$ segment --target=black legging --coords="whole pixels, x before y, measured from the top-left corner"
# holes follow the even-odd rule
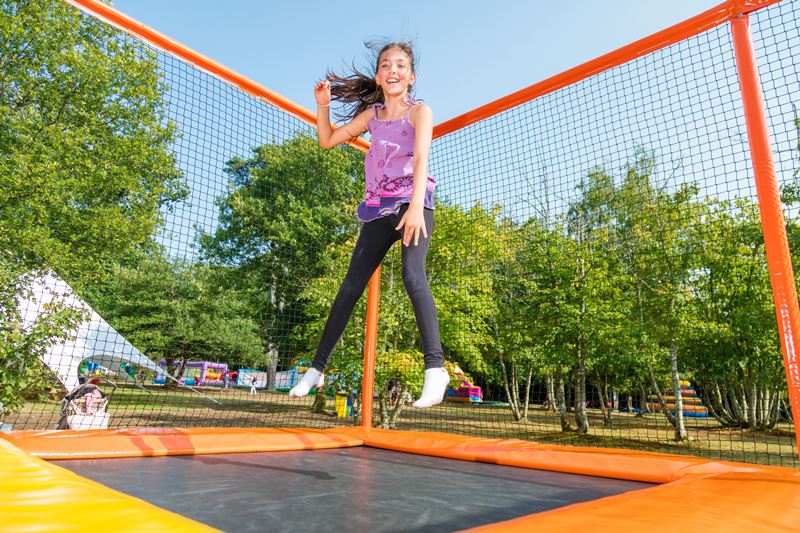
[[[363,224],[345,277],[335,298],[311,367],[323,372],[331,353],[346,327],[354,307],[367,285],[370,278],[394,242],[400,239],[405,228],[395,229],[407,208],[406,203],[397,214],[387,216]],[[425,262],[433,227],[433,210],[423,209],[428,238],[420,232],[417,246],[411,242],[409,247],[402,245],[402,273],[405,287],[411,299],[422,341],[425,369],[443,367],[443,356],[435,304],[425,275]]]

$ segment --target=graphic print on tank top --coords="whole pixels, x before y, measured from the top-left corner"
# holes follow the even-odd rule
[[[377,118],[378,110],[386,106],[382,104],[373,104],[373,117],[369,122],[369,130],[372,136],[370,149],[365,158],[365,169],[366,187],[365,200],[358,207],[358,217],[366,222],[397,213],[403,205],[410,202],[413,191],[413,164],[415,129],[408,119],[418,101],[410,101],[412,107],[403,118],[394,120],[381,120]],[[427,180],[424,204],[426,208],[433,209],[433,198],[436,181],[429,175]]]

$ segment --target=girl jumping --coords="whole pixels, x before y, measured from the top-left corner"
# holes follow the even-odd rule
[[[428,173],[428,160],[432,136],[432,111],[428,105],[412,98],[410,91],[416,80],[413,49],[409,43],[389,43],[378,54],[374,78],[355,71],[352,76],[342,77],[331,74],[317,83],[314,91],[317,107],[317,129],[320,146],[329,149],[369,131],[371,135],[371,146],[365,158],[366,193],[364,201],[358,206],[357,214],[363,224],[345,277],[334,301],[312,364],[301,380],[290,390],[290,396],[298,397],[307,395],[310,389],[324,384],[323,373],[328,359],[368,281],[394,242],[402,239],[402,271],[405,288],[410,296],[421,337],[425,368],[422,396],[412,405],[417,408],[429,408],[442,401],[449,379],[444,363],[435,304],[425,275],[425,262],[433,227],[433,200],[435,181]],[[348,105],[347,123],[336,130],[332,128],[329,111],[332,94],[334,99]]]

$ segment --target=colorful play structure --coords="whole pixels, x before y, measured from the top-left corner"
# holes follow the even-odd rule
[[[371,277],[367,298],[363,363],[354,363],[362,377],[359,420],[311,411],[314,397],[298,398],[271,392],[239,402],[209,403],[210,409],[189,409],[166,400],[148,404],[147,415],[108,429],[52,430],[53,405],[39,405],[27,428],[0,435],[0,528],[15,531],[191,532],[308,530],[379,531],[579,532],[593,530],[670,532],[683,527],[723,533],[797,531],[800,524],[800,476],[797,443],[800,439],[800,314],[777,177],[789,180],[796,171],[797,129],[793,109],[800,97],[800,0],[720,0],[720,4],[680,23],[433,127],[431,173],[438,178],[459,227],[469,214],[564,237],[568,230],[547,228],[541,212],[567,223],[582,218],[574,212],[590,174],[637,172],[629,157],[643,147],[657,155],[666,195],[684,179],[707,180],[710,200],[749,198],[759,214],[776,317],[776,332],[785,368],[783,431],[768,435],[775,440],[792,431],[792,443],[749,446],[758,433],[730,433],[731,439],[712,450],[689,438],[642,444],[645,437],[610,427],[601,439],[559,426],[557,418],[528,433],[529,421],[512,420],[508,410],[444,403],[428,410],[403,410],[405,429],[386,430],[374,428],[379,318],[394,310],[380,309],[381,268]],[[302,162],[321,189],[326,186],[324,159],[312,151],[317,115],[98,0],[64,0],[61,16],[73,15],[74,35],[90,37],[67,53],[122,54],[130,69],[149,73],[165,88],[162,119],[181,134],[174,159],[194,196],[163,215],[177,243],[196,242],[196,228],[219,223],[216,204],[234,191],[243,204],[282,193],[263,184],[265,159],[245,159],[284,146],[313,155]],[[77,386],[77,366],[91,354],[95,337],[120,343],[118,354],[142,367],[148,364],[106,329],[80,336],[84,345],[64,359]],[[495,265],[471,264],[481,237],[458,235],[444,259],[489,271]],[[181,370],[183,382],[213,382],[228,369],[221,364],[196,362]],[[285,320],[296,320],[290,335],[282,322],[267,334],[289,347],[309,317],[280,306]],[[449,301],[492,288],[454,274],[445,283]],[[296,249],[256,247],[274,265],[299,264],[306,256],[290,257]],[[307,276],[274,267],[272,287],[297,287]],[[27,63],[70,88],[70,69]],[[246,162],[238,171],[245,186],[233,188],[224,168],[234,157]],[[466,380],[451,396],[471,403],[483,395]],[[259,230],[272,223],[275,212],[260,208],[248,213]],[[548,50],[521,50],[520,71]],[[586,378],[586,366],[572,360],[563,371]],[[280,376],[280,388],[290,387],[300,369]],[[137,99],[111,94],[112,104],[124,106]],[[115,29],[94,33],[80,25],[87,22]],[[296,20],[267,21],[305,29],[300,15]],[[487,39],[483,45],[504,53],[517,53]],[[457,43],[452,43],[459,74],[464,73]],[[369,142],[358,137],[350,145],[366,152]],[[339,4],[330,12],[349,16],[348,4]],[[684,412],[702,412],[700,403],[687,402]],[[81,173],[82,163],[55,171]],[[674,434],[663,421],[654,433]],[[198,505],[198,495],[213,499],[214,505]],[[162,393],[156,400],[175,398],[166,386]],[[284,205],[303,199],[294,190]],[[185,258],[185,246],[167,253]],[[49,365],[61,355],[50,352],[44,362]],[[653,228],[661,222],[643,209]],[[112,126],[104,139],[111,143],[116,132]],[[746,451],[734,456],[733,441]],[[255,376],[241,370],[239,382]],[[307,53],[295,46],[284,53]],[[509,278],[526,269],[514,267]]]
[[[76,389],[87,376],[112,375],[119,380],[136,381],[125,369],[129,365],[155,372],[159,370],[158,366],[122,336],[63,280],[54,272],[48,271],[32,280],[25,298],[19,303],[23,327],[31,327],[43,310],[57,301],[74,309],[80,309],[86,312],[86,319],[77,325],[67,338],[60,342],[50,345],[39,356],[40,361],[49,368],[68,392]]]
[[[300,379],[307,368],[307,365],[301,363],[294,366],[290,370],[276,372],[276,377],[275,386],[276,390],[283,392],[289,391]]]
[[[454,365],[452,370],[453,376],[461,381],[461,386],[456,389],[448,386],[446,398],[448,402],[474,403],[483,401],[483,394],[481,388],[471,383],[458,365]]]
[[[238,373],[235,385],[239,387],[250,387],[254,384],[256,389],[261,389],[268,386],[269,378],[269,374],[264,371],[242,368],[238,369]]]
[[[707,418],[709,414],[707,407],[703,404],[702,400],[688,381],[680,380],[681,398],[683,405],[683,415],[696,418]],[[653,412],[658,413],[662,412],[662,406],[657,395],[652,395],[647,397],[646,408]],[[674,414],[676,410],[676,399],[674,395],[670,394],[665,396],[667,410]]]
[[[211,362],[207,361],[191,361],[179,365],[178,369],[175,373],[179,378],[179,383],[191,386],[219,386],[224,385],[223,375],[228,372],[228,365],[224,363]],[[153,381],[155,384],[163,384],[166,380],[165,372],[166,366],[166,361],[162,359],[158,363],[158,370]]]
[[[353,412],[352,397],[348,394],[341,392],[337,392],[335,396],[335,411],[338,418],[345,418],[353,416]]]

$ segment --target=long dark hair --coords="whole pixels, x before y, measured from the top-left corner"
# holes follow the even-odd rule
[[[375,81],[374,76],[378,69],[378,63],[383,53],[393,48],[397,48],[404,52],[409,58],[412,73],[415,73],[415,57],[412,44],[408,42],[390,42],[382,47],[375,58],[375,67],[371,75],[361,72],[354,64],[350,66],[351,74],[344,76],[339,76],[329,70],[326,74],[326,79],[330,81],[331,95],[332,100],[342,103],[342,111],[334,113],[338,121],[348,121],[352,119],[375,103],[384,103],[385,99],[382,90]],[[413,87],[409,86],[409,93]]]

